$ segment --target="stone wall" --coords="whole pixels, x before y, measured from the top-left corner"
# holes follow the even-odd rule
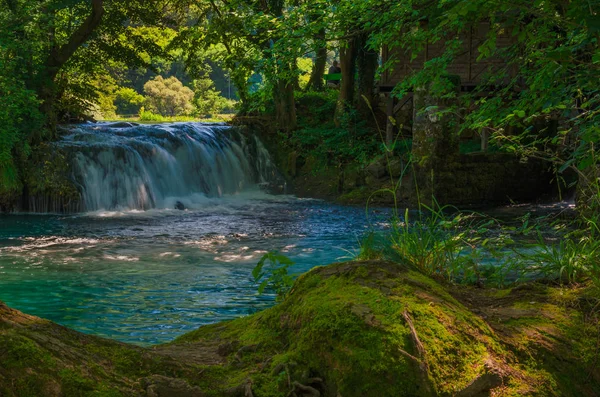
[[[413,143],[413,157],[428,157],[422,161],[415,160],[409,164],[406,158],[391,157],[389,168],[383,155],[365,167],[353,163],[342,167],[326,166],[308,154],[286,149],[276,134],[265,133],[264,129],[249,129],[259,134],[272,155],[279,169],[288,181],[287,193],[305,197],[326,199],[345,204],[364,205],[367,201],[374,205],[394,205],[394,198],[389,191],[396,188],[397,205],[415,208],[420,198],[422,202],[430,204],[432,195],[439,204],[448,204],[460,207],[481,207],[507,204],[513,202],[532,202],[544,197],[551,198],[556,193],[556,185],[551,183],[553,176],[549,171],[549,165],[534,159],[523,160],[513,155],[498,153],[482,153],[458,154],[458,142],[446,139],[436,140],[436,133],[451,134],[454,128],[435,126],[423,130],[428,134],[419,141],[418,132]],[[442,121],[431,114],[419,119],[426,122]]]
[[[432,170],[434,182],[434,194],[438,202],[457,206],[474,205],[490,205],[514,202],[528,202],[535,201],[544,196],[551,196],[556,190],[556,185],[551,183],[553,176],[549,169],[548,164],[538,160],[530,159],[524,160],[509,154],[497,153],[493,154],[483,153],[474,153],[455,156],[455,161],[441,166],[436,170]]]
[[[414,93],[413,140],[412,155],[415,166],[415,178],[420,194],[420,202],[431,205],[435,199],[439,204],[447,204],[459,206],[474,205],[482,206],[516,202],[530,202],[551,194],[555,187],[551,183],[553,176],[550,172],[549,164],[533,159],[522,159],[512,154],[480,152],[468,154],[460,154],[459,145],[460,134],[459,129],[459,121],[454,112],[446,111],[452,107],[451,100],[444,100],[432,97],[427,89],[416,89]]]

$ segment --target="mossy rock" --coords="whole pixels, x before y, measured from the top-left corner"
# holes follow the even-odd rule
[[[69,163],[68,156],[62,149],[51,144],[43,143],[36,147],[33,151],[26,172],[26,182],[29,189],[29,193],[33,195],[49,195],[62,196],[74,199],[78,198],[79,194],[69,176],[72,172],[71,164]]]
[[[394,396],[451,395],[466,389],[469,384],[485,374],[496,373],[498,380],[507,379],[516,371],[505,362],[506,352],[486,323],[467,309],[434,281],[395,263],[383,262],[351,262],[316,269],[301,277],[287,299],[282,304],[253,316],[211,327],[203,327],[176,340],[174,344],[202,342],[211,342],[253,347],[251,354],[230,353],[228,362],[239,362],[235,373],[245,373],[235,381],[251,379],[256,395],[286,395],[296,382],[312,387],[325,396]]]
[[[314,269],[300,277],[283,303],[251,316],[202,327],[168,344],[145,349],[78,333],[44,320],[29,316],[0,305],[0,396],[63,395],[232,396],[430,396],[520,395],[593,396],[600,388],[600,372],[595,364],[598,353],[597,317],[593,320],[595,296],[585,287],[569,289],[532,284],[510,290],[491,290],[444,287],[430,278],[396,263],[379,261],[341,263]]]

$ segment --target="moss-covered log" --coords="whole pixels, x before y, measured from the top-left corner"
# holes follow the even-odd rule
[[[443,287],[431,279],[395,263],[372,261],[341,263],[315,269],[300,277],[286,300],[277,306],[251,316],[203,327],[168,344],[145,349],[78,333],[47,321],[0,306],[0,396],[108,396],[131,395],[164,396],[365,396],[489,395],[593,396],[600,388],[598,325],[593,306],[596,298],[585,288],[569,289],[530,284],[510,290],[453,289]]]

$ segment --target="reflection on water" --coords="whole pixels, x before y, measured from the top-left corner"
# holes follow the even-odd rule
[[[96,212],[71,216],[48,215],[0,216],[0,299],[20,310],[52,320],[80,331],[140,344],[164,342],[204,324],[234,318],[272,305],[273,295],[258,296],[251,278],[251,270],[260,257],[269,250],[279,250],[297,261],[296,272],[303,272],[313,267],[348,258],[358,238],[368,226],[363,208],[337,206],[313,200],[303,200],[288,196],[268,196],[257,192],[225,198],[207,199],[195,209],[186,211],[170,210]]]
[[[349,258],[358,245],[357,240],[371,225],[376,228],[386,227],[390,211],[378,210],[367,219],[363,207],[342,207],[315,200],[304,200],[289,196],[270,196],[257,192],[248,192],[240,195],[200,200],[192,210],[104,211],[69,216],[51,215],[0,216],[0,299],[20,310],[52,320],[80,331],[140,344],[166,342],[201,325],[238,317],[273,305],[272,295],[258,296],[251,278],[251,270],[262,255],[269,250],[279,250],[296,261],[295,272],[300,273],[313,267]],[[572,205],[563,203],[550,206],[506,207],[490,212],[494,217],[510,219],[531,212],[536,216],[560,213],[573,214]]]

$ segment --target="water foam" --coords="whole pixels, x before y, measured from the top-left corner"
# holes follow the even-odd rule
[[[197,209],[211,203],[212,199],[254,190],[260,185],[276,181],[279,177],[266,149],[257,137],[246,135],[226,125],[195,123],[176,123],[155,125],[137,125],[85,124],[74,126],[58,145],[67,152],[73,165],[73,178],[81,193],[81,209],[85,211],[103,212],[108,216],[117,216],[121,213],[134,210],[167,209]]]

